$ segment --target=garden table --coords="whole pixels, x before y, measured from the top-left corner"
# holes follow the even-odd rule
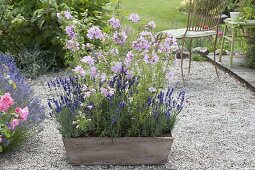
[[[229,41],[231,43],[230,58],[230,66],[232,66],[233,62],[234,42],[235,43],[236,38],[244,37],[248,37],[250,35],[245,35],[244,29],[248,29],[255,28],[255,20],[251,20],[237,21],[232,21],[231,18],[229,18],[224,21],[225,23],[224,30],[224,34],[222,38],[220,54],[219,58],[219,62],[221,62],[222,55],[224,46],[225,40]],[[237,35],[238,30],[242,30],[243,34],[242,35],[238,34]],[[230,35],[226,34],[228,33],[228,28],[232,29],[231,30],[231,34]]]

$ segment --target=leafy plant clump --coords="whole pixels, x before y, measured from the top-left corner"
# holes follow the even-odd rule
[[[64,78],[58,78],[48,84],[54,95],[49,98],[49,106],[51,109],[51,115],[55,117],[59,125],[59,129],[64,137],[85,137],[89,136],[104,137],[122,137],[127,136],[134,137],[145,136],[143,137],[156,136],[171,136],[171,132],[174,127],[185,104],[185,92],[182,91],[176,96],[173,88],[166,85],[174,78],[174,73],[171,67],[175,59],[171,54],[172,47],[177,45],[176,39],[170,35],[167,35],[163,38],[155,34],[153,30],[156,28],[155,22],[151,21],[145,26],[145,30],[141,32],[137,32],[130,27],[123,27],[118,18],[113,17],[108,21],[109,25],[104,33],[98,26],[91,26],[87,31],[86,36],[91,42],[84,44],[84,39],[79,38],[83,31],[73,22],[66,26],[67,37],[66,42],[66,47],[76,58],[77,64],[73,70],[76,75]],[[140,17],[136,14],[131,14],[128,18],[129,21],[136,24],[140,21]]]
[[[22,75],[21,75],[16,67],[14,60],[8,56],[0,53],[0,93],[1,97],[0,106],[0,140],[1,152],[9,151],[21,146],[27,140],[31,139],[31,137],[39,132],[43,129],[41,125],[44,120],[45,116],[45,112],[44,108],[41,104],[40,100],[36,97],[30,87],[26,84]],[[5,103],[9,100],[10,102]]]
[[[62,67],[66,64],[64,56],[65,56],[65,51],[63,48],[61,40],[65,34],[60,28],[61,24],[58,20],[57,14],[63,11],[69,12],[78,18],[83,20],[83,26],[86,27],[86,25],[95,24],[103,26],[104,24],[110,9],[106,7],[110,0],[92,0],[80,1],[58,0],[30,0],[32,1],[24,0],[15,1],[13,0],[8,0],[4,1],[0,1],[0,51],[5,52],[9,52],[15,56],[16,56],[25,51],[31,49],[38,49],[44,53],[45,51],[49,60],[56,59],[57,66]],[[45,59],[42,65],[46,65],[52,67]]]
[[[247,60],[245,64],[247,67],[251,68],[255,68],[255,30],[254,28],[247,31],[249,32],[249,36],[247,39],[247,46],[245,50],[246,50],[246,56]],[[253,0],[246,0],[242,1],[240,6],[240,10],[242,13],[242,19],[245,20],[255,20],[255,1]]]

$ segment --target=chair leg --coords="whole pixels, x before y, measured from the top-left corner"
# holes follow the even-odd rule
[[[189,53],[189,68],[188,73],[190,73],[191,66],[192,54],[192,42],[193,38],[188,39],[190,40]]]
[[[232,66],[233,62],[234,50],[235,36],[235,31],[236,31],[234,27],[232,30],[232,35],[231,44],[231,48],[230,61],[230,66]]]
[[[227,26],[225,24],[224,28],[224,32],[223,30],[224,34],[222,37],[221,48],[219,56],[219,62],[221,62],[222,58],[223,51],[224,47],[225,39],[225,35],[227,30]]]
[[[181,59],[181,73],[183,84],[185,85],[184,77],[183,64],[183,53],[185,41],[184,37],[182,40],[182,45],[180,53]]]
[[[214,61],[215,69],[218,79],[219,78],[218,69],[217,70],[216,56],[216,46],[218,38],[218,36],[216,33],[215,41],[213,45]]]

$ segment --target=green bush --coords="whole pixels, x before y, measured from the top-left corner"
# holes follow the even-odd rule
[[[251,35],[247,38],[247,48],[245,49],[246,51],[246,56],[247,60],[245,64],[246,66],[251,68],[255,68],[255,29],[250,30],[250,32]],[[245,20],[254,20],[255,18],[255,0],[245,0],[240,3],[240,10],[242,13],[242,19]]]
[[[65,34],[60,28],[61,24],[58,19],[57,14],[63,11],[70,11],[70,13],[80,19],[84,19],[84,25],[89,23],[103,26],[105,23],[109,9],[106,7],[110,0],[78,0],[80,1],[72,0],[24,0],[0,0],[0,51],[4,52],[8,51],[14,55],[17,55],[25,49],[32,49],[37,48],[43,51],[50,51],[49,56],[55,56],[57,61],[58,66],[64,66],[65,62],[65,50],[63,49],[61,40]]]

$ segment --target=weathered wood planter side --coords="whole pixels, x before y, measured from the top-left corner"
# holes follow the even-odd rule
[[[74,138],[68,139],[64,138],[63,140],[70,164],[77,165],[157,165],[164,164],[167,162],[169,154],[174,138],[170,137],[133,137],[116,138],[112,143],[112,138],[105,138],[90,137],[86,138]]]

